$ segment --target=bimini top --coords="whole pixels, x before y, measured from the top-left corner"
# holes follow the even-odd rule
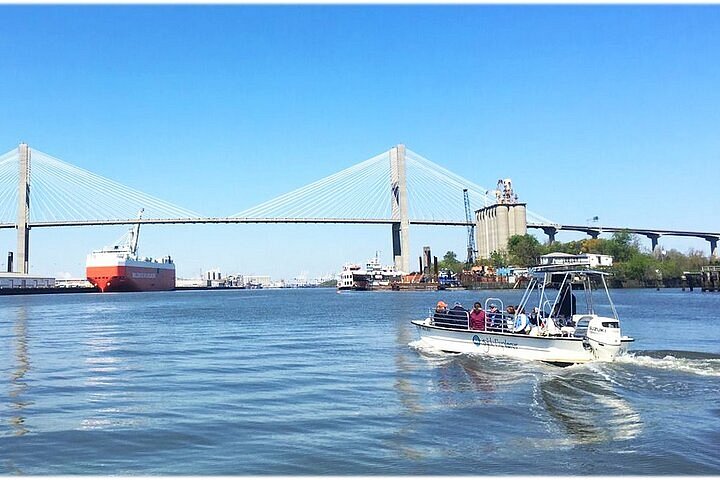
[[[589,267],[584,267],[576,265],[541,265],[539,266],[529,268],[529,272],[532,274],[557,273],[566,273],[585,274],[607,276],[612,276],[612,273],[608,272],[590,269]]]

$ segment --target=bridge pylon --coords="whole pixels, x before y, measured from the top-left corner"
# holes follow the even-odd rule
[[[29,273],[29,239],[30,229],[29,225],[30,193],[30,169],[31,151],[27,144],[21,143],[18,148],[19,158],[18,211],[16,226],[17,230],[18,273],[25,274]]]
[[[409,251],[410,247],[409,242],[409,227],[408,204],[406,169],[406,161],[405,156],[406,152],[405,145],[400,144],[390,149],[391,191],[392,219],[397,221],[392,224],[392,236],[394,265],[396,269],[409,274],[410,266]]]

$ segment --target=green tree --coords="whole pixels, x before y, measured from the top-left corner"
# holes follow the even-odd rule
[[[493,251],[490,256],[490,260],[489,264],[495,268],[503,267],[508,265],[508,261],[507,256],[502,253],[503,252]]]
[[[618,276],[625,279],[642,280],[655,278],[656,262],[650,255],[640,253],[636,253],[627,260],[616,265],[614,270],[618,273]]]
[[[539,264],[539,258],[543,251],[543,247],[535,237],[526,233],[525,235],[513,235],[508,240],[508,256],[511,264],[515,266],[526,267]]]
[[[612,233],[612,237],[608,246],[608,252],[602,252],[613,256],[614,261],[621,262],[628,261],[636,255],[640,253],[639,242],[635,236],[626,231]]]
[[[438,267],[442,269],[448,270],[456,273],[461,272],[464,264],[457,259],[457,255],[452,251],[448,251],[444,256],[442,261],[439,262]]]

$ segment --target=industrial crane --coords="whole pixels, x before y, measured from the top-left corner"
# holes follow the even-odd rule
[[[475,225],[471,213],[468,193],[468,189],[463,189],[464,205],[465,206],[466,220],[468,224],[467,229],[468,234],[467,247],[467,259],[466,263],[471,266],[474,263],[477,252],[475,242],[474,231]]]

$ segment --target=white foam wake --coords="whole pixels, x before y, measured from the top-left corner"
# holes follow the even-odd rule
[[[633,364],[656,369],[680,371],[698,375],[720,377],[720,358],[686,358],[668,354],[658,358],[639,352],[631,352],[617,357],[615,361],[621,363]]]

